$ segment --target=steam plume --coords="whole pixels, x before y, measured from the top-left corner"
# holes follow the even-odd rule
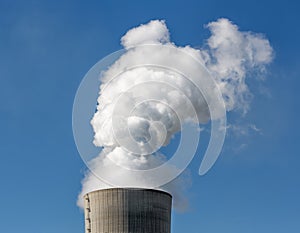
[[[110,166],[111,162],[130,169],[140,170],[153,168],[165,162],[167,158],[160,153],[155,152],[158,147],[168,145],[173,135],[180,131],[182,122],[190,121],[196,124],[209,122],[210,117],[208,105],[215,101],[215,87],[211,87],[209,97],[205,99],[192,82],[196,83],[200,80],[188,80],[181,74],[155,67],[147,66],[126,70],[130,61],[137,60],[141,61],[152,56],[159,61],[162,67],[167,67],[170,63],[175,64],[179,67],[185,66],[192,72],[197,70],[190,64],[185,64],[184,60],[177,59],[175,53],[180,52],[188,53],[203,64],[211,72],[212,76],[224,99],[227,112],[238,108],[244,113],[248,112],[251,94],[245,81],[249,71],[264,72],[265,66],[272,61],[273,52],[268,40],[263,35],[250,32],[240,32],[238,27],[227,19],[220,19],[207,25],[211,33],[203,49],[196,49],[189,46],[179,47],[170,41],[170,34],[164,21],[158,20],[151,21],[147,24],[129,30],[121,39],[121,43],[126,51],[109,69],[102,74],[97,110],[91,121],[94,131],[94,145],[103,148],[99,156],[91,161],[90,165],[95,173],[100,169],[104,169],[116,180],[120,179],[129,185],[133,181],[139,187],[147,187],[152,177],[136,177],[128,176]],[[78,205],[82,207],[82,196],[86,193],[97,189],[108,188],[112,186],[95,177],[90,171],[85,177],[82,183],[82,190],[79,196]],[[181,189],[177,186],[178,180],[164,188],[175,195],[175,200],[178,195],[174,190]],[[141,96],[150,99],[154,96],[162,101],[141,101]],[[147,44],[159,45],[158,47],[140,46]],[[209,90],[210,84],[201,81]],[[134,106],[129,116],[126,111]],[[194,75],[201,79],[201,75]],[[167,168],[166,173],[171,172]],[[114,79],[116,74],[120,75]],[[126,133],[128,128],[130,134]],[[136,143],[132,144],[133,139]]]

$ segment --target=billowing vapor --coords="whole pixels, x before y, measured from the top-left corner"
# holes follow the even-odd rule
[[[227,19],[222,18],[207,25],[211,35],[202,49],[196,49],[189,46],[179,47],[170,41],[170,33],[164,21],[155,20],[130,30],[121,38],[121,43],[126,51],[108,70],[101,74],[101,81],[97,110],[91,121],[94,132],[94,145],[103,148],[102,152],[89,163],[90,167],[95,174],[104,169],[115,181],[122,180],[123,186],[127,187],[134,183],[136,187],[151,187],[151,177],[129,176],[111,166],[112,162],[127,169],[142,170],[154,168],[164,163],[168,158],[156,150],[162,146],[167,146],[176,133],[180,132],[182,123],[189,122],[197,125],[207,123],[211,117],[208,106],[216,101],[215,94],[217,88],[221,92],[227,111],[238,109],[243,113],[248,112],[252,94],[247,87],[246,80],[248,72],[263,73],[266,65],[270,63],[273,56],[273,52],[268,40],[263,35],[250,32],[240,32],[238,27]],[[187,53],[202,63],[211,74],[217,87],[212,87],[202,79],[202,83],[209,91],[209,96],[205,98],[195,85],[201,78],[201,74],[194,76],[196,80],[190,80],[177,72],[163,68],[171,64],[186,68],[192,72],[199,72],[196,68],[182,60],[178,59],[179,52]],[[78,205],[82,206],[82,197],[85,193],[113,186],[101,180],[89,171],[82,182],[82,190],[78,199]],[[168,191],[173,194],[175,201],[175,206],[180,200],[181,181],[177,179],[163,187],[157,187]],[[128,66],[133,60],[148,61],[151,56],[160,63],[161,67],[148,66],[136,67],[132,69]],[[159,46],[142,46],[155,44]],[[172,170],[165,169],[166,174]]]

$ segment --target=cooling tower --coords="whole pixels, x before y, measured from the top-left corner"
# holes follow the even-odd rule
[[[170,233],[171,223],[171,214],[172,196],[168,193],[162,191],[150,189],[118,188],[113,188],[90,192],[84,196],[85,210],[85,233],[165,233]]]

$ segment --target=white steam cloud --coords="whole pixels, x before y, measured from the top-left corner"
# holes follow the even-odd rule
[[[141,62],[152,57],[163,67],[168,67],[169,64],[187,68],[192,72],[199,72],[196,68],[182,60],[178,59],[178,52],[184,52],[201,62],[210,72],[218,89],[221,91],[227,111],[239,109],[244,113],[248,112],[251,94],[245,81],[248,73],[252,71],[263,73],[265,66],[272,61],[273,52],[268,40],[263,35],[250,32],[240,32],[238,27],[228,20],[222,18],[207,25],[211,35],[203,49],[196,49],[189,46],[179,47],[170,41],[170,34],[164,21],[155,20],[130,30],[120,39],[126,51],[109,69],[102,74],[97,110],[91,121],[94,132],[94,145],[103,148],[102,152],[90,162],[90,166],[95,174],[103,170],[112,177],[114,181],[122,180],[126,187],[134,183],[136,187],[148,187],[152,177],[143,177],[129,176],[111,166],[112,162],[120,166],[135,170],[142,170],[156,167],[165,162],[167,158],[163,155],[155,151],[162,146],[168,145],[173,135],[181,130],[181,124],[189,121],[196,124],[208,122],[210,118],[209,105],[215,101],[215,94],[216,88],[202,80],[202,85],[206,85],[210,94],[205,99],[193,83],[200,83],[197,79],[191,81],[180,74],[166,69],[149,66],[137,67],[133,69],[126,69],[131,62],[137,60]],[[98,178],[89,171],[82,182],[82,190],[78,199],[78,205],[82,207],[83,195],[91,191],[112,187]],[[173,194],[175,201],[181,199],[178,193],[180,180],[176,180],[161,188],[165,189]],[[162,101],[143,101],[143,99],[158,99]],[[175,168],[171,168],[165,170],[166,174]],[[144,46],[143,45],[155,44],[160,46]],[[201,80],[201,74],[194,76]],[[132,109],[128,115],[127,109]],[[116,79],[115,74],[119,74]]]

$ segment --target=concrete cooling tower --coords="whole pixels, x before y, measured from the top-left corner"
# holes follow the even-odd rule
[[[150,189],[120,188],[113,188],[90,192],[84,196],[85,210],[85,233],[165,233],[170,233],[171,223],[171,213],[172,197],[169,193],[162,191]]]

